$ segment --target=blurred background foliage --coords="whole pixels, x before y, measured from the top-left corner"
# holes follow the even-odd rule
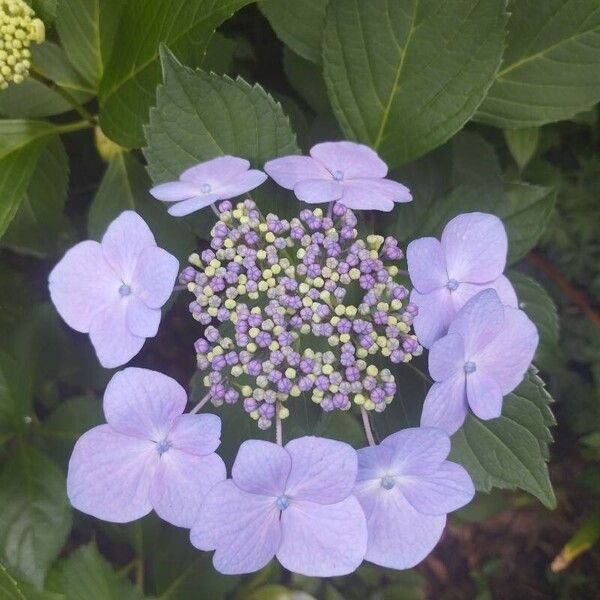
[[[597,104],[600,99],[600,4],[592,0],[421,0],[103,0],[32,0],[31,5],[46,25],[46,42],[32,46],[31,77],[0,93],[0,598],[33,600],[194,599],[276,600],[343,599],[391,600],[477,598],[594,598],[600,596],[600,511],[600,129]],[[116,526],[72,511],[65,493],[65,470],[73,444],[81,433],[103,420],[100,397],[111,373],[100,368],[87,339],[65,327],[48,301],[47,274],[67,248],[80,239],[99,238],[110,221],[124,209],[135,209],[147,220],[159,242],[182,260],[209,236],[212,214],[174,220],[146,193],[152,183],[176,176],[184,167],[226,151],[247,157],[258,167],[271,157],[306,150],[318,140],[353,138],[376,148],[391,166],[393,176],[411,187],[415,201],[382,216],[361,215],[361,229],[396,235],[403,245],[421,235],[437,235],[451,216],[470,210],[490,211],[503,218],[510,238],[510,275],[523,308],[538,326],[541,341],[532,373],[506,400],[503,416],[487,426],[471,417],[453,439],[453,457],[467,467],[481,492],[473,503],[453,516],[438,548],[418,568],[398,573],[366,564],[349,577],[320,580],[291,575],[274,563],[251,577],[224,577],[213,571],[209,555],[192,549],[186,533],[149,516],[133,524]],[[200,333],[187,313],[185,296],[171,302],[157,338],[149,340],[133,364],[164,371],[189,387],[192,402],[203,390],[194,374],[193,342]],[[428,384],[421,372],[404,367],[396,372],[400,390],[394,403],[373,422],[378,437],[417,422]],[[286,437],[315,433],[364,445],[359,422],[349,413],[323,415],[307,404],[286,422]],[[242,439],[264,435],[238,406],[219,409],[223,422],[222,456],[230,463]],[[298,209],[291,195],[266,184],[256,196],[262,208],[288,216]]]

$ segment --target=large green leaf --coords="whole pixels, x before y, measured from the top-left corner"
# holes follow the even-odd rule
[[[508,10],[511,14],[508,26],[507,46],[502,66],[491,89],[476,116],[478,120],[505,128],[524,128],[569,118],[591,107],[600,100],[600,4],[595,0],[511,0]]]
[[[278,0],[261,0],[259,4],[260,9],[267,18],[279,38],[300,56],[317,64],[321,64],[321,49],[327,4],[327,0],[300,0],[289,2]]]
[[[15,215],[24,197],[42,151],[49,140],[55,129],[52,124],[41,121],[9,120],[0,120],[0,236],[2,236]]]
[[[63,573],[65,594],[66,600],[140,600],[144,597],[127,579],[118,575],[111,566],[98,551],[94,543],[78,548],[78,549],[70,555],[65,564]]]
[[[144,142],[142,125],[147,122],[148,110],[154,99],[154,89],[160,80],[159,47],[161,42],[167,44],[185,64],[199,65],[213,31],[219,25],[250,0],[130,0],[123,11],[117,32],[112,53],[101,81],[99,96],[101,106],[100,123],[107,136],[125,147],[140,147]]]
[[[18,85],[12,85],[0,92],[0,115],[11,118],[37,118],[60,114],[73,110],[72,104],[67,101],[53,88],[36,79],[29,77]]]
[[[492,82],[500,62],[505,34],[505,0],[332,0],[328,3],[327,20],[323,43],[324,74],[334,111],[346,136],[372,146],[393,166],[409,161],[440,145],[460,129],[475,112]]]
[[[43,256],[55,250],[57,238],[63,222],[63,211],[66,200],[69,170],[67,154],[59,137],[53,137],[42,151],[26,192],[17,212],[0,242],[1,246],[8,247],[16,251],[37,256]]]
[[[100,239],[110,223],[114,219],[124,210],[134,210],[144,218],[155,236],[159,245],[172,253],[183,262],[196,247],[194,235],[184,222],[168,215],[165,207],[148,193],[151,183],[143,166],[129,153],[117,153],[111,160],[88,213],[88,234],[95,239]]]
[[[3,350],[0,349],[0,444],[15,434],[23,433],[26,429],[32,410],[31,388],[29,382],[23,378],[20,364]]]
[[[228,77],[196,71],[183,66],[166,50],[162,55],[164,82],[157,90],[156,106],[150,111],[150,123],[146,128],[147,146],[144,151],[148,164],[148,170],[155,183],[176,179],[184,169],[196,163],[225,154],[240,156],[248,159],[254,167],[260,168],[269,159],[298,152],[294,134],[280,105],[258,84],[252,86],[240,78],[233,80]],[[261,208],[268,210],[277,210],[277,199],[289,197],[269,184],[265,184],[252,193],[253,197],[266,198]],[[212,222],[207,209],[201,213],[206,235]],[[294,206],[294,201],[287,200],[287,206]]]
[[[126,4],[123,0],[79,0],[75,2],[71,0],[58,0],[56,15],[56,27],[63,47],[70,61],[81,75],[93,88],[97,89],[103,74],[103,70],[111,51],[121,13]]]
[[[505,397],[501,418],[484,421],[469,413],[464,425],[453,437],[450,459],[462,464],[470,474],[478,491],[490,491],[493,487],[525,490],[540,499],[547,507],[554,508],[556,501],[549,476],[546,462],[548,458],[548,444],[553,439],[548,428],[556,423],[549,407],[552,399],[539,378],[532,369],[523,382],[510,394]]]
[[[57,556],[65,541],[71,526],[72,512],[65,490],[65,478],[63,473],[54,463],[38,450],[21,441],[16,445],[14,453],[5,460],[0,475],[0,559],[24,580],[41,587],[48,567]]]
[[[0,563],[0,597],[4,600],[27,600],[19,588],[16,581],[9,575],[4,566]]]

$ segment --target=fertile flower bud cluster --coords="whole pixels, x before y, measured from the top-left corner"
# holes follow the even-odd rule
[[[399,272],[395,262],[404,256],[394,238],[371,235],[365,241],[357,239],[356,216],[342,204],[334,204],[330,216],[324,216],[321,209],[303,210],[299,217],[288,221],[271,214],[263,218],[253,201],[245,200],[233,208],[228,200],[220,204],[220,219],[213,229],[211,248],[190,257],[192,265],[182,272],[180,279],[196,297],[189,307],[193,317],[208,328],[195,345],[199,369],[211,371],[203,379],[214,405],[235,404],[241,398],[245,409],[261,428],[268,428],[276,415],[282,419],[289,416],[286,400],[306,394],[325,411],[337,409],[348,410],[353,403],[369,410],[383,411],[395,395],[396,383],[390,370],[376,366],[377,356],[383,356],[393,363],[407,362],[423,350],[410,328],[418,309],[408,301],[408,289],[393,280]],[[210,324],[214,320],[221,323],[218,329]]]
[[[41,43],[45,37],[45,31],[44,24],[39,18],[35,18],[35,12],[22,0],[0,0],[0,90],[8,87],[9,83],[20,83],[28,76],[31,65],[30,59],[31,55],[29,48],[31,42]]]

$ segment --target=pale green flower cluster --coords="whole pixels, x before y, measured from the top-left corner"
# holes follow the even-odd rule
[[[20,84],[29,74],[31,54],[29,48],[31,42],[41,43],[45,37],[45,29],[44,24],[40,19],[35,17],[34,11],[22,0],[0,0],[0,89],[6,89],[10,83]]]

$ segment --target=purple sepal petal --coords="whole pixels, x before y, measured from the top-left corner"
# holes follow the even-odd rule
[[[198,195],[200,191],[198,185],[181,181],[172,181],[155,186],[149,190],[150,194],[157,199],[166,202],[177,202],[189,199]]]
[[[447,285],[448,279],[442,245],[438,240],[432,237],[424,237],[410,242],[407,248],[406,254],[409,273],[412,283],[419,293],[426,294]]]
[[[131,282],[133,293],[143,301],[149,308],[160,308],[166,303],[172,292],[179,270],[179,261],[165,250],[157,247],[146,248],[140,255]]]
[[[126,325],[131,334],[138,337],[144,338],[154,337],[157,333],[161,318],[161,311],[157,308],[149,308],[142,300],[135,296],[132,296],[123,302],[127,302],[126,311]]]
[[[216,193],[214,194],[205,194],[171,205],[167,212],[171,215],[179,217],[186,216],[196,211],[206,207],[216,202],[221,197]]]
[[[267,179],[267,175],[263,172],[259,170],[249,170],[249,171],[236,175],[235,177],[221,185],[215,186],[215,190],[219,197],[219,199],[228,199],[236,197],[256,188],[263,183]]]
[[[289,453],[283,448],[273,443],[260,440],[247,440],[241,445],[232,468],[232,477],[237,486],[248,493],[278,496],[283,494],[291,466],[291,459]]]
[[[410,297],[410,302],[417,305],[418,309],[418,313],[414,319],[413,326],[420,343],[426,348],[430,348],[436,340],[446,334],[455,312],[449,290],[445,288],[439,288],[427,294],[421,294],[415,289],[412,290]]]
[[[350,496],[339,503],[325,505],[303,501],[293,501],[287,510],[282,512],[281,521],[282,534],[281,543],[276,555],[278,559],[285,568],[295,573],[311,577],[328,577],[345,575],[354,571],[362,561],[366,550],[367,530],[364,514],[356,497]]]
[[[206,183],[213,184],[232,178],[243,173],[249,169],[250,165],[249,161],[245,159],[228,155],[223,155],[188,168],[180,176],[181,181],[198,185],[201,185]]]
[[[294,188],[294,192],[299,200],[309,203],[325,203],[341,199],[344,189],[340,182],[333,180],[324,180],[310,179],[299,182]]]
[[[428,364],[429,372],[434,381],[442,381],[448,378],[458,371],[462,369],[465,361],[464,346],[462,337],[458,334],[448,334],[434,343],[430,350],[428,358]]]
[[[311,157],[305,156],[287,156],[269,161],[264,165],[265,172],[279,185],[287,189],[293,189],[299,182],[309,179],[313,180],[317,179],[331,179],[331,173],[318,162]]]
[[[220,444],[221,426],[221,421],[218,416],[211,414],[183,414],[178,417],[168,434],[169,441],[174,449],[178,449],[191,455],[200,456],[205,456],[215,451]]]
[[[468,403],[475,415],[484,420],[496,418],[501,415],[503,396],[499,384],[495,378],[479,369],[475,372],[468,375],[466,379],[466,388]]]
[[[380,190],[368,180],[350,180],[343,183],[343,194],[339,201],[350,209],[359,210],[377,210],[387,212],[391,211],[394,206],[394,202],[391,196],[386,192]]]
[[[406,203],[412,201],[412,196],[409,189],[404,185],[398,182],[388,179],[373,179],[354,178],[346,183],[350,185],[358,184],[368,186],[372,194],[374,195],[378,194],[387,198],[395,203]]]
[[[433,384],[429,390],[424,402],[421,418],[421,426],[436,427],[444,430],[449,436],[460,428],[466,417],[468,410],[466,395],[464,373],[459,373],[444,381]]]
[[[321,163],[332,175],[337,171],[342,172],[345,179],[364,178],[382,178],[386,176],[388,169],[386,164],[377,154],[374,150],[365,145],[347,141],[325,142],[314,145],[310,151],[310,155]]]
[[[150,483],[159,458],[151,441],[120,434],[107,425],[100,425],[83,434],[76,443],[70,459],[67,480],[67,492],[72,505],[79,510],[103,520],[121,523],[133,521],[149,513],[152,509],[148,496]]]

